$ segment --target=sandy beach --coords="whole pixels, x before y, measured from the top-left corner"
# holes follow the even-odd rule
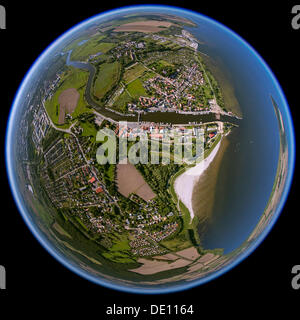
[[[195,166],[187,170],[176,179],[174,184],[174,188],[177,196],[188,209],[190,213],[192,220],[195,216],[192,203],[193,190],[196,182],[198,181],[200,177],[205,171],[209,166],[217,154],[221,144],[222,138],[215,147],[208,157]]]

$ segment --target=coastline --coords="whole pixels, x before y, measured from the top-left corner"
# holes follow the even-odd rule
[[[174,183],[174,189],[178,198],[186,207],[190,211],[191,221],[192,221],[195,215],[193,208],[193,204],[192,200],[193,196],[193,190],[195,185],[202,175],[210,165],[214,159],[217,154],[221,144],[223,138],[222,136],[220,140],[208,156],[199,163],[193,167],[186,170],[181,175],[177,177]]]

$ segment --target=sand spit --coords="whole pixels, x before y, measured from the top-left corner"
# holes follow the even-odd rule
[[[192,168],[188,169],[175,180],[174,187],[177,196],[188,209],[191,216],[191,220],[194,218],[195,214],[193,209],[193,205],[192,201],[193,191],[195,184],[199,179],[200,177],[210,165],[213,160],[217,154],[221,144],[222,138],[215,147],[208,157]]]

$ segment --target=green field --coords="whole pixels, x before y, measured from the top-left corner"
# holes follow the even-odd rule
[[[103,98],[112,88],[112,87],[118,83],[120,77],[120,73],[121,67],[119,62],[114,62],[112,63],[105,63],[100,66],[100,69],[94,84],[94,94],[99,100]]]
[[[87,35],[83,35],[78,38],[79,39],[74,40],[70,43],[64,48],[63,52],[68,52],[68,51],[76,49],[78,46],[79,48],[79,43],[83,42],[81,41],[86,41],[87,43],[86,39],[87,40],[89,36]]]
[[[94,125],[88,122],[81,122],[80,125],[82,128],[83,129],[82,136],[91,136],[95,138],[97,133],[97,131]]]
[[[89,73],[83,70],[78,69],[71,67],[65,73],[62,77],[59,86],[54,94],[51,99],[46,101],[45,104],[46,109],[49,116],[55,125],[58,125],[59,113],[59,102],[58,102],[60,94],[67,89],[74,88],[79,92],[80,96],[78,103],[76,108],[72,114],[72,117],[75,118],[82,113],[86,112],[90,112],[90,109],[86,106],[88,106],[84,99],[84,95],[87,81],[89,76]],[[70,125],[64,125],[64,127],[68,127]]]
[[[148,95],[145,89],[142,84],[142,81],[139,79],[137,79],[133,81],[127,86],[128,93],[129,91],[130,96],[136,99],[137,99],[141,96],[148,96]]]
[[[186,249],[192,246],[192,243],[186,239],[186,237],[182,234],[183,235],[178,235],[175,237],[169,240],[164,240],[160,242],[161,245],[169,250],[173,252],[176,251],[178,251]]]
[[[159,66],[160,65],[163,67],[170,66],[174,66],[174,65],[170,63],[165,60],[159,60],[158,64],[159,62]]]
[[[126,234],[121,234],[123,235],[119,235],[118,234],[119,238],[114,244],[111,248],[110,250],[113,252],[114,251],[126,250],[130,250],[128,235]]]
[[[114,103],[113,107],[117,110],[122,112],[126,112],[127,110],[127,104],[131,102],[132,100],[132,99],[128,94],[126,91],[122,91],[124,92],[118,97]]]
[[[104,54],[114,47],[114,43],[110,43],[102,42],[102,40],[106,37],[104,36],[97,35],[92,38],[87,42],[80,46],[77,45],[73,46],[73,50],[71,56],[71,60],[76,61],[83,61],[89,58],[89,56],[102,52]]]
[[[129,240],[127,234],[121,234],[123,235],[118,235],[118,239],[117,239],[113,241],[114,243],[109,252],[103,254],[104,257],[112,261],[119,263],[134,263],[135,259],[130,252]]]
[[[149,80],[151,78],[155,77],[156,75],[156,73],[152,71],[149,71],[147,72],[140,77],[141,81],[144,81],[142,82]]]
[[[139,63],[134,66],[126,70],[125,75],[124,73],[124,78],[123,78],[126,84],[138,78],[139,77],[147,70],[142,64]]]

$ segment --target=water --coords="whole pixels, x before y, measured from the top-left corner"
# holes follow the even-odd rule
[[[197,28],[188,28],[196,37],[205,43],[199,46],[199,50],[210,56],[233,88],[234,93],[243,114],[243,119],[240,123],[240,127],[234,130],[227,138],[229,142],[219,166],[215,185],[213,205],[209,213],[209,218],[204,225],[200,225],[199,230],[202,243],[205,249],[224,248],[224,253],[229,253],[240,246],[248,237],[258,222],[268,201],[273,185],[277,167],[279,151],[279,143],[278,124],[271,101],[270,96],[271,94],[280,105],[282,101],[278,98],[276,88],[268,77],[262,64],[257,63],[257,58],[248,51],[247,47],[238,46],[237,41],[230,40],[230,46],[227,45],[229,39],[217,30],[208,29],[206,25],[201,25]],[[199,198],[204,187],[198,186]],[[203,208],[206,216],[209,208]]]
[[[218,180],[219,174],[220,166],[223,160],[223,157],[229,143],[226,137],[222,139],[218,152],[209,166],[203,173],[195,185],[193,192],[192,203],[193,201],[193,207],[195,214],[199,219],[200,223],[199,228],[199,233],[200,235],[204,234],[206,227],[207,229],[208,224],[212,222],[212,214],[214,203],[216,199],[216,184]]]
[[[88,38],[87,40],[83,40],[77,44],[79,45],[77,46],[81,46],[87,42],[88,42]]]

